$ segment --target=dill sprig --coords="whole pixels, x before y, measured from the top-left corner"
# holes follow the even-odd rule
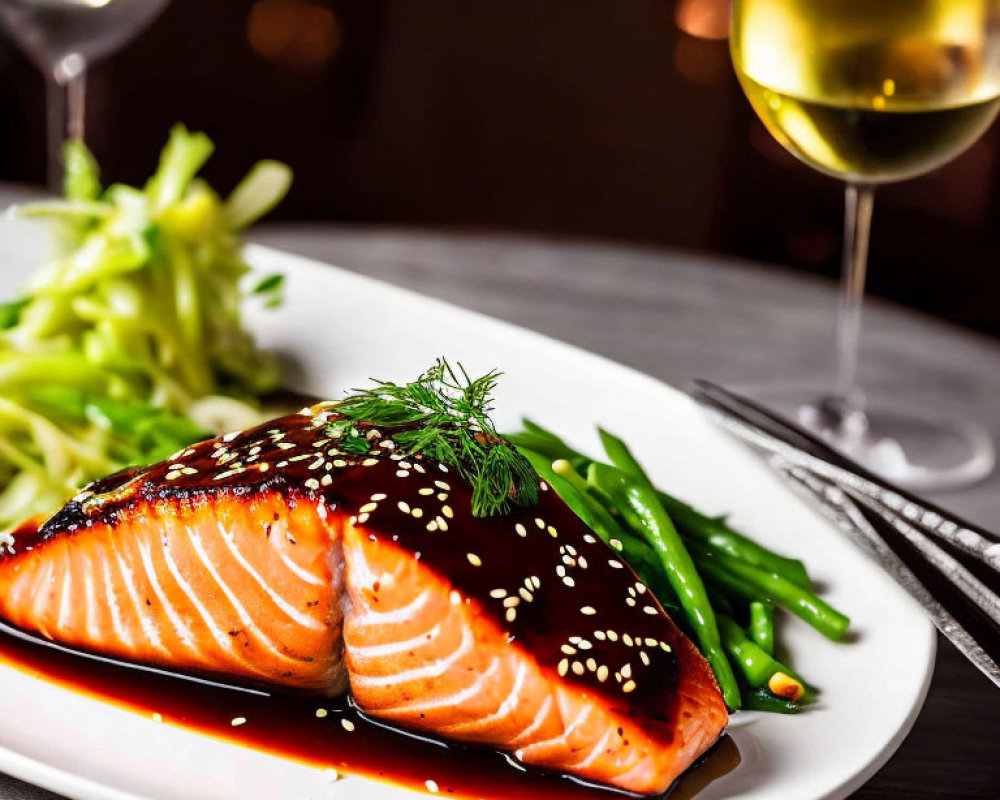
[[[538,501],[539,477],[529,462],[509,443],[500,436],[491,420],[493,392],[501,373],[495,370],[472,380],[460,363],[457,371],[442,357],[433,366],[414,381],[402,385],[376,380],[373,389],[354,389],[335,409],[343,417],[330,425],[342,451],[364,453],[371,446],[364,433],[355,426],[361,424],[396,430],[391,433],[397,452],[412,456],[419,455],[439,462],[453,469],[473,487],[472,508],[474,516],[485,517],[508,512],[513,505],[528,506]]]

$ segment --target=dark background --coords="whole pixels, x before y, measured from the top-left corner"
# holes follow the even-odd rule
[[[169,126],[177,120],[209,133],[218,146],[206,174],[221,190],[232,186],[254,159],[281,158],[297,170],[293,192],[275,214],[282,218],[482,227],[621,240],[742,256],[832,276],[839,271],[842,186],[796,162],[770,138],[749,108],[733,75],[725,39],[726,0],[536,0],[527,3],[508,0],[175,0],[151,27],[114,56],[92,68],[88,85],[88,139],[110,180],[141,181],[150,173]],[[1000,336],[998,257],[997,128],[961,157],[931,176],[878,190],[871,257],[870,291]],[[5,38],[0,43],[0,181],[44,181],[44,95],[41,75]]]

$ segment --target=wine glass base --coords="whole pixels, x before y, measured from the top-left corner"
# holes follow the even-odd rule
[[[870,471],[898,485],[917,490],[941,490],[970,485],[984,479],[993,471],[996,461],[994,443],[989,433],[976,423],[963,420],[948,420],[944,414],[896,406],[890,409],[875,401],[864,404],[864,410],[845,410],[836,400],[814,390],[781,388],[758,388],[745,391],[748,395],[792,420]]]

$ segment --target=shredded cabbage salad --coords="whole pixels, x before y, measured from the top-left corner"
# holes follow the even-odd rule
[[[65,198],[17,207],[12,213],[51,221],[57,249],[15,300],[0,305],[0,531],[38,512],[50,514],[86,483],[127,466],[160,460],[193,442],[227,429],[247,426],[261,419],[260,398],[278,387],[279,371],[275,357],[258,349],[241,320],[241,304],[251,294],[267,307],[281,303],[282,275],[270,275],[247,285],[249,268],[241,257],[241,231],[280,201],[292,181],[289,167],[274,161],[259,161],[224,201],[197,174],[214,149],[208,136],[174,127],[155,173],[142,188],[116,184],[102,188],[97,163],[81,141],[65,144]]]

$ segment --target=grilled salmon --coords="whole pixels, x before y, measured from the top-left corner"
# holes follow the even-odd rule
[[[339,450],[330,423],[337,418],[334,406],[323,404],[255,428],[200,443],[153,467],[125,471],[91,485],[47,521],[21,526],[0,554],[0,617],[24,629],[88,651],[185,672],[332,695],[350,691],[361,711],[399,727],[503,750],[524,763],[636,792],[661,793],[720,737],[728,716],[710,667],[618,555],[598,540],[544,483],[538,503],[503,516],[476,519],[471,512],[471,488],[445,465],[396,453],[390,431],[368,428],[369,453],[350,455]]]

